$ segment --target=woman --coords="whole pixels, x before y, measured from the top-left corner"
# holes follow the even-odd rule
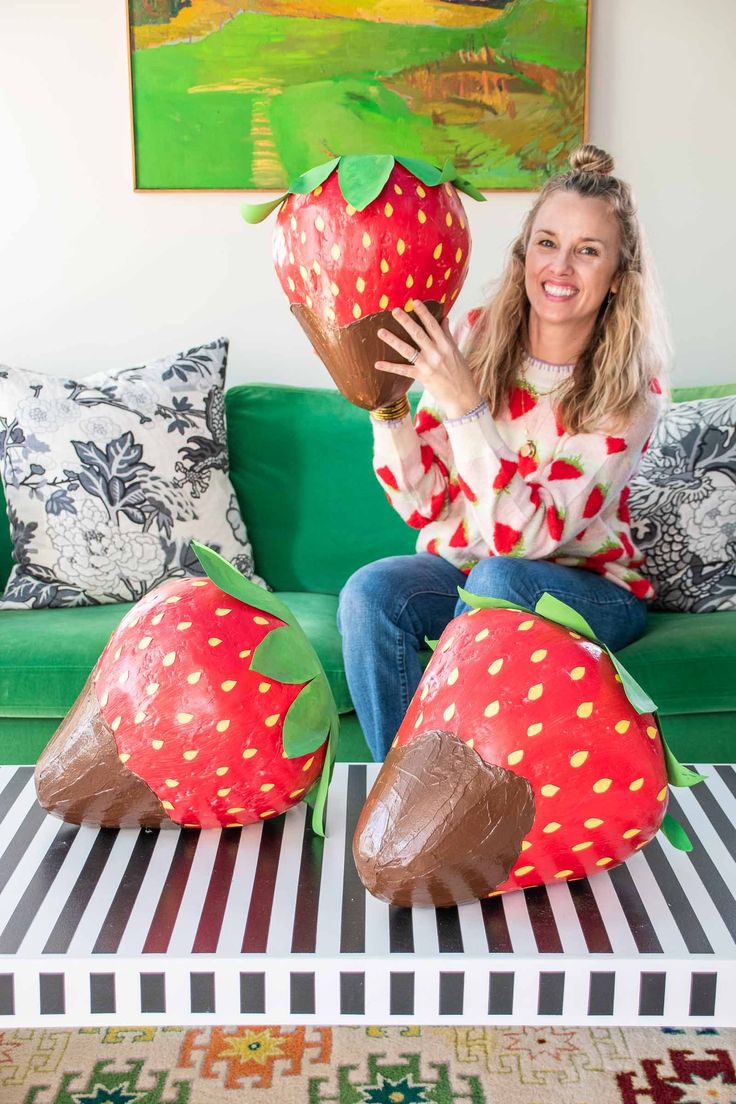
[[[446,321],[439,325],[422,302],[414,301],[417,321],[400,309],[392,312],[406,332],[406,341],[382,330],[381,338],[405,359],[405,363],[376,362],[377,369],[396,372],[419,382],[425,388],[413,423],[406,398],[372,414],[375,472],[396,511],[419,532],[416,555],[386,558],[357,570],[342,590],[338,614],[348,685],[371,752],[378,762],[385,756],[421,677],[419,650],[467,606],[457,598],[458,584],[477,594],[504,598],[532,609],[545,590],[577,609],[609,648],[620,649],[643,634],[653,589],[639,570],[644,560],[632,544],[627,506],[628,486],[659,414],[668,348],[666,331],[629,186],[612,175],[613,159],[603,151],[585,144],[570,155],[571,170],[548,180],[526,218],[497,290],[482,309],[470,312],[457,346]]]

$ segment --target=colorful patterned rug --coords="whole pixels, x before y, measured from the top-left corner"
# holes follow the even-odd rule
[[[250,1027],[93,1028],[0,1031],[0,1104],[276,1104],[540,1104],[736,1104],[736,1030],[590,1027]]]

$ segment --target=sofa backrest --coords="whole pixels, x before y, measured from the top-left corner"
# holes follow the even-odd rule
[[[349,404],[336,390],[267,384],[248,384],[230,388],[225,395],[232,479],[253,546],[257,568],[277,590],[300,590],[337,593],[350,574],[364,564],[388,555],[412,553],[417,533],[404,525],[386,501],[371,468],[371,433],[368,413]],[[715,385],[710,387],[674,389],[673,400],[678,401],[736,393],[736,385]],[[12,563],[9,525],[0,523],[0,587],[4,587]],[[0,486],[0,518],[5,518],[5,500]]]

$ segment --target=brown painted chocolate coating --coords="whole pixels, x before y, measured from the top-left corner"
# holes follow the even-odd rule
[[[396,402],[406,393],[412,382],[410,378],[377,370],[374,365],[377,360],[400,363],[406,359],[378,336],[378,329],[383,328],[410,342],[406,332],[393,317],[389,310],[368,315],[347,326],[339,327],[326,321],[309,308],[300,304],[292,304],[291,309],[341,392],[352,403],[369,411]],[[444,306],[436,301],[426,301],[425,305],[439,322],[444,317]],[[412,318],[418,321],[414,312],[409,312]]]
[[[372,894],[396,906],[452,906],[485,897],[506,879],[521,850],[522,839],[531,828],[535,813],[534,793],[527,780],[499,766],[486,763],[452,732],[429,731],[390,751],[363,808],[354,835],[353,854],[361,881]]]
[[[120,762],[113,733],[101,715],[91,675],[78,698],[42,753],[35,768],[35,782],[38,801],[47,812],[71,823],[108,827],[176,827],[149,786]]]

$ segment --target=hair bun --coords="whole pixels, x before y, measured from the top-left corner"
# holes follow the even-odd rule
[[[589,172],[604,175],[612,174],[614,167],[614,160],[606,151],[591,144],[583,144],[572,151],[569,159],[571,167],[575,171]]]

